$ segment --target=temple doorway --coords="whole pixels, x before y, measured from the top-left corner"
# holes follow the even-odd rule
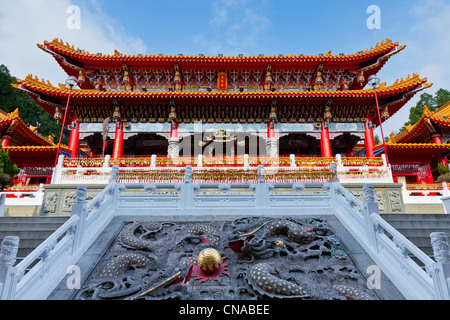
[[[340,154],[344,156],[351,157],[355,156],[355,154],[354,149],[356,145],[361,138],[357,136],[350,133],[343,133],[336,136],[332,139],[331,140],[331,144],[332,154]]]
[[[166,138],[157,134],[153,133],[139,133],[130,137],[124,141],[124,149],[123,154],[126,156],[149,156],[153,155],[162,156],[167,156],[168,148],[168,142]]]
[[[229,133],[223,130],[218,131],[213,133],[205,133],[201,135],[197,135],[197,134],[184,136],[180,142],[180,156],[193,156],[197,157],[200,154],[206,157],[240,156],[242,156],[246,154],[250,156],[266,156],[266,140],[253,133]]]
[[[320,144],[320,140],[313,136],[309,134],[305,133],[291,133],[284,136],[279,139],[279,156],[288,156],[291,154],[307,156],[321,155]]]

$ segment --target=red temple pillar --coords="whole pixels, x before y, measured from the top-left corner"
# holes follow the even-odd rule
[[[3,135],[5,136],[2,136],[1,143],[2,147],[5,147],[10,146],[11,142],[11,136],[7,135]]]
[[[173,122],[171,123],[170,138],[178,138],[178,124],[177,122]]]
[[[329,135],[328,125],[327,127],[324,122],[322,122],[321,127],[321,156],[324,157],[332,157],[331,145]]]
[[[432,141],[432,143],[437,144],[443,144],[442,137],[440,134],[436,133],[431,135]]]
[[[274,138],[275,136],[275,127],[273,122],[269,122],[268,124],[267,122],[268,133],[267,137],[270,138]]]
[[[74,125],[71,130],[69,142],[69,149],[71,149],[71,156],[72,158],[76,158],[78,157],[79,149],[79,124],[78,122],[74,122]]]
[[[369,157],[373,157],[373,149],[375,145],[374,137],[373,133],[373,129],[371,125],[369,125],[369,123],[371,124],[371,120],[369,116],[367,120],[365,123],[365,144],[366,156]]]
[[[120,122],[119,121],[116,127],[114,143],[113,154],[112,158],[121,158],[123,154],[123,148],[124,144],[123,137],[124,139],[123,124]]]

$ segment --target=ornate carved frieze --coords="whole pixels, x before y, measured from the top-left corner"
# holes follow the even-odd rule
[[[281,299],[315,300],[344,299],[378,299],[374,292],[367,290],[365,278],[357,268],[339,237],[323,218],[294,218],[246,217],[228,221],[181,222],[158,219],[150,221],[125,221],[119,233],[112,236],[111,244],[102,257],[95,264],[90,275],[75,294],[74,299],[100,300],[109,299],[143,300],[181,299],[185,300],[220,299],[233,300]],[[228,186],[224,185],[221,192],[229,192]]]

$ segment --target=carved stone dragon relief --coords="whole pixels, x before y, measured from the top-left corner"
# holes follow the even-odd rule
[[[377,299],[375,294],[366,290],[365,279],[349,257],[339,238],[322,218],[291,218],[244,217],[230,221],[186,222],[169,222],[139,221],[125,222],[123,228],[73,299],[101,300],[106,299],[146,300],[169,299],[197,300],[208,299],[245,300],[268,299],[316,299],[320,300],[345,299]],[[210,252],[207,256],[201,254],[206,251]]]

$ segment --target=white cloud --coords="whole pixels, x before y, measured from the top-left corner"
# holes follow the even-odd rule
[[[198,34],[193,37],[193,42],[204,48],[207,54],[212,54],[223,53],[229,55],[234,55],[240,53],[244,53],[249,54],[249,51],[255,50],[261,46],[261,42],[265,40],[265,33],[271,26],[271,21],[264,15],[257,10],[255,6],[251,6],[251,1],[239,0],[218,0],[211,3],[212,13],[209,24],[212,28],[205,33]],[[228,52],[221,52],[225,47]]]
[[[434,83],[435,89],[443,88],[450,89],[450,82],[447,77],[450,73],[450,64],[448,63],[450,48],[450,34],[448,31],[450,28],[450,4],[448,1],[434,0],[426,0],[411,9],[409,14],[416,20],[410,32],[415,36],[411,42],[411,46],[413,46],[417,61],[421,61],[421,67],[420,72],[428,77],[430,81]]]
[[[121,52],[129,54],[144,53],[146,48],[141,39],[128,35],[118,22],[106,15],[95,0],[88,0],[89,6],[80,6],[80,29],[68,29],[67,22],[70,16],[66,9],[73,4],[70,0],[22,0],[16,1],[0,0],[0,64],[6,65],[12,75],[22,79],[30,73],[51,81],[53,85],[64,82],[67,76],[50,54],[44,52],[37,47],[38,42],[42,44],[45,40],[51,41],[55,38],[59,38],[68,43],[92,53],[102,52],[110,55],[116,49]]]
[[[433,86],[425,91],[421,91],[414,96],[401,110],[383,124],[384,134],[388,135],[393,131],[397,132],[409,118],[410,108],[416,105],[419,99],[421,94],[426,93],[434,95],[436,91],[442,88],[450,90],[450,66],[449,62],[450,42],[450,18],[450,4],[448,1],[436,0],[425,0],[412,7],[409,11],[405,11],[405,22],[404,29],[401,35],[404,39],[401,44],[406,44],[406,49],[398,55],[394,57],[396,63],[391,63],[383,69],[383,73],[400,77],[405,76],[409,73],[417,72],[421,78],[426,77],[428,83],[433,83]],[[388,84],[392,83],[393,78],[383,80],[389,80]],[[381,135],[378,128],[376,134]]]

